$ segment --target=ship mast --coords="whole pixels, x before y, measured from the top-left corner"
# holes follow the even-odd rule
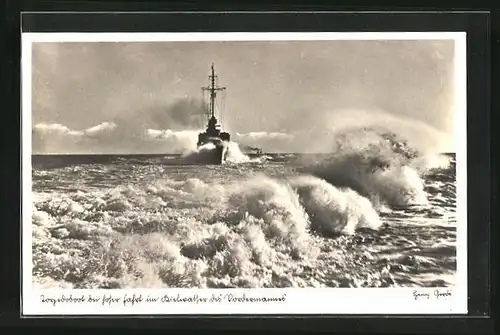
[[[216,96],[218,91],[222,91],[226,89],[226,87],[223,87],[217,86],[216,81],[217,75],[215,75],[214,64],[215,63],[212,63],[211,70],[211,74],[209,77],[210,82],[210,86],[201,88],[205,91],[209,91],[210,93],[210,109],[211,117],[215,119],[215,102]]]

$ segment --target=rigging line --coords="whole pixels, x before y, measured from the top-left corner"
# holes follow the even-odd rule
[[[217,110],[218,114],[219,124],[222,124],[222,115],[221,102],[219,101],[216,102],[217,106]]]
[[[219,120],[219,122],[222,126],[223,121],[222,123],[223,117],[222,102],[222,98],[221,96],[221,101],[219,102],[218,103]]]
[[[201,111],[205,116],[205,92],[202,87],[201,92]],[[200,117],[198,120],[198,122],[200,127],[203,127],[203,125]]]
[[[225,108],[226,96],[226,90],[224,90],[222,91],[221,104],[221,117],[223,113],[224,115],[225,118],[225,112],[226,112]],[[222,121],[221,122],[222,124]]]
[[[207,102],[209,98],[209,94],[208,91],[204,90],[203,91],[203,108],[205,117],[208,118],[210,117],[210,107],[208,103]]]
[[[201,90],[201,113],[202,113],[204,117],[205,115],[205,102],[204,104],[205,98],[205,94],[203,88]]]
[[[217,117],[220,125],[221,123],[222,116],[221,113],[220,103],[217,99],[214,103],[215,103],[216,110],[217,112]]]

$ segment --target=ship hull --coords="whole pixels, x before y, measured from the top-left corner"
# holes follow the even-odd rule
[[[224,163],[225,159],[225,152],[226,150],[224,146],[222,145],[217,145],[215,149],[213,149],[213,153],[212,158],[213,156],[213,162],[212,160],[211,164],[216,165],[220,165]]]
[[[216,143],[215,148],[200,153],[198,157],[199,159],[197,163],[199,164],[214,165],[219,165],[223,164],[226,159],[226,150],[227,150],[223,144],[217,144]]]

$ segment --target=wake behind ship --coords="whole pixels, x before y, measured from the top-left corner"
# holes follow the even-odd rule
[[[209,102],[207,114],[208,119],[206,128],[204,132],[199,133],[197,145],[198,149],[211,144],[215,147],[212,151],[212,154],[206,164],[221,164],[227,159],[227,144],[231,139],[231,135],[227,132],[221,131],[221,127],[215,115],[216,99],[218,93],[224,91],[227,87],[222,87],[217,84],[217,79],[218,77],[215,73],[213,62],[211,68],[211,73],[209,76],[209,86],[201,88],[203,91],[209,92]]]

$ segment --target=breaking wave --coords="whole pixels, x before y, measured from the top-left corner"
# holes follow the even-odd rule
[[[264,156],[253,158],[250,157],[241,151],[238,143],[230,141],[222,141],[223,151],[222,155],[225,157],[224,164],[258,163],[264,163],[269,157]],[[188,150],[182,154],[180,163],[187,164],[203,164],[214,160],[217,155],[216,150],[216,146],[212,143],[208,143],[196,148]]]
[[[353,233],[359,227],[378,228],[381,222],[368,200],[349,190],[342,190],[314,177],[302,177],[280,180],[261,175],[255,175],[242,182],[220,185],[208,184],[195,178],[180,182],[166,180],[148,185],[144,188],[136,186],[117,187],[105,192],[81,192],[71,195],[50,196],[37,204],[33,214],[33,234],[35,241],[35,274],[88,286],[97,281],[102,285],[129,286],[153,285],[187,286],[194,285],[203,287],[234,286],[255,287],[265,285],[279,268],[284,269],[289,260],[308,262],[316,258],[318,250],[314,245],[314,234]],[[186,215],[190,209],[202,205],[194,216]],[[263,276],[255,276],[255,271],[264,271]],[[49,247],[49,252],[40,252]],[[72,251],[68,257],[68,248]]]
[[[450,163],[449,159],[441,155],[422,155],[395,134],[381,131],[375,128],[362,128],[344,132],[336,137],[333,146],[331,155],[306,162],[307,167],[302,170],[324,179],[335,186],[347,187],[370,199],[375,206],[387,205],[393,207],[404,207],[410,205],[423,205],[427,203],[427,197],[421,176],[434,169],[448,167]]]

